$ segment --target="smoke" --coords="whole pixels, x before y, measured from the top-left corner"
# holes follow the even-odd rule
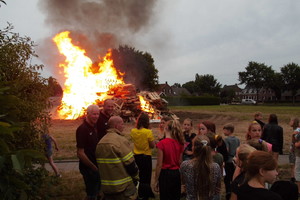
[[[55,69],[51,70],[56,76],[58,73],[56,69],[58,65],[59,56],[55,53],[51,52],[55,47],[53,47],[52,37],[59,32],[67,30],[71,31],[71,35],[73,42],[87,51],[88,57],[97,62],[99,55],[103,57],[109,48],[116,48],[120,45],[127,45],[134,46],[135,40],[135,36],[143,31],[147,30],[153,16],[156,0],[39,0],[39,6],[46,15],[46,25],[50,27],[54,35],[49,36],[37,50],[40,58],[47,67],[50,66]]]

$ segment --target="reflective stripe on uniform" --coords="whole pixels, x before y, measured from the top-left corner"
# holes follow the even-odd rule
[[[103,180],[102,178],[101,183],[103,185],[120,185],[125,183],[128,182],[132,181],[132,178],[130,177],[125,177],[127,178],[116,180]]]
[[[123,157],[122,160],[123,161],[127,161],[131,158],[133,157],[133,153],[131,151],[130,153]]]
[[[131,152],[129,153],[125,156],[122,158],[116,157],[118,158],[97,158],[97,163],[101,164],[102,162],[102,164],[105,163],[121,163],[122,161],[125,162],[123,161],[128,161],[129,159],[133,157],[133,153]]]

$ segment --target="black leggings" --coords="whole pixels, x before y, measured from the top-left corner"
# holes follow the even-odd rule
[[[138,154],[139,155],[134,155],[135,161],[139,169],[139,173],[140,183],[146,183],[150,185],[151,184],[152,166],[152,159],[150,155]]]
[[[139,169],[139,173],[140,183],[138,194],[140,199],[147,200],[149,196],[150,197],[154,197],[154,195],[151,188],[152,167],[152,158],[150,155],[138,154],[139,155],[134,155],[135,161]]]
[[[159,184],[160,200],[180,200],[181,194],[181,179],[179,169],[175,170],[166,169],[162,169],[159,178]]]

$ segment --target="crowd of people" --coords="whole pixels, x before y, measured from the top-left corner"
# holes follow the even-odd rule
[[[86,194],[86,200],[104,199],[108,200],[137,199],[147,200],[154,197],[154,192],[158,193],[161,200],[220,200],[222,188],[225,193],[224,199],[228,200],[267,199],[281,200],[288,199],[298,199],[298,191],[300,191],[300,126],[298,118],[292,119],[290,123],[292,130],[289,160],[291,165],[291,181],[277,181],[278,156],[283,152],[283,129],[278,123],[277,114],[270,114],[268,123],[264,123],[262,119],[262,112],[254,113],[254,120],[250,122],[245,137],[245,142],[241,143],[240,138],[235,135],[235,128],[233,124],[224,124],[222,134],[217,134],[215,123],[205,120],[193,127],[193,121],[188,118],[183,120],[182,124],[177,120],[166,117],[162,118],[158,130],[151,130],[148,113],[142,113],[138,116],[135,128],[131,129],[130,136],[131,140],[128,140],[124,133],[124,123],[121,117],[112,115],[114,107],[114,101],[109,99],[104,101],[103,110],[96,105],[90,105],[87,109],[86,117],[81,125],[76,129],[76,139],[77,155],[79,159],[79,168],[85,184]],[[152,154],[154,148],[157,153],[157,160],[153,180],[152,177]],[[54,171],[58,174],[57,170],[54,165]],[[224,180],[224,188],[221,187]]]

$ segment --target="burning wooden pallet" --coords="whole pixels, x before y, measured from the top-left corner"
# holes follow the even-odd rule
[[[134,85],[130,84],[125,84],[123,85],[119,85],[111,89],[108,93],[111,96],[115,103],[114,115],[118,115],[122,117],[126,121],[131,121],[136,118],[142,112],[147,112],[150,118],[151,122],[159,122],[162,117],[166,115],[174,119],[180,119],[176,115],[170,112],[167,107],[168,102],[160,97],[156,92],[142,91],[137,93]]]

